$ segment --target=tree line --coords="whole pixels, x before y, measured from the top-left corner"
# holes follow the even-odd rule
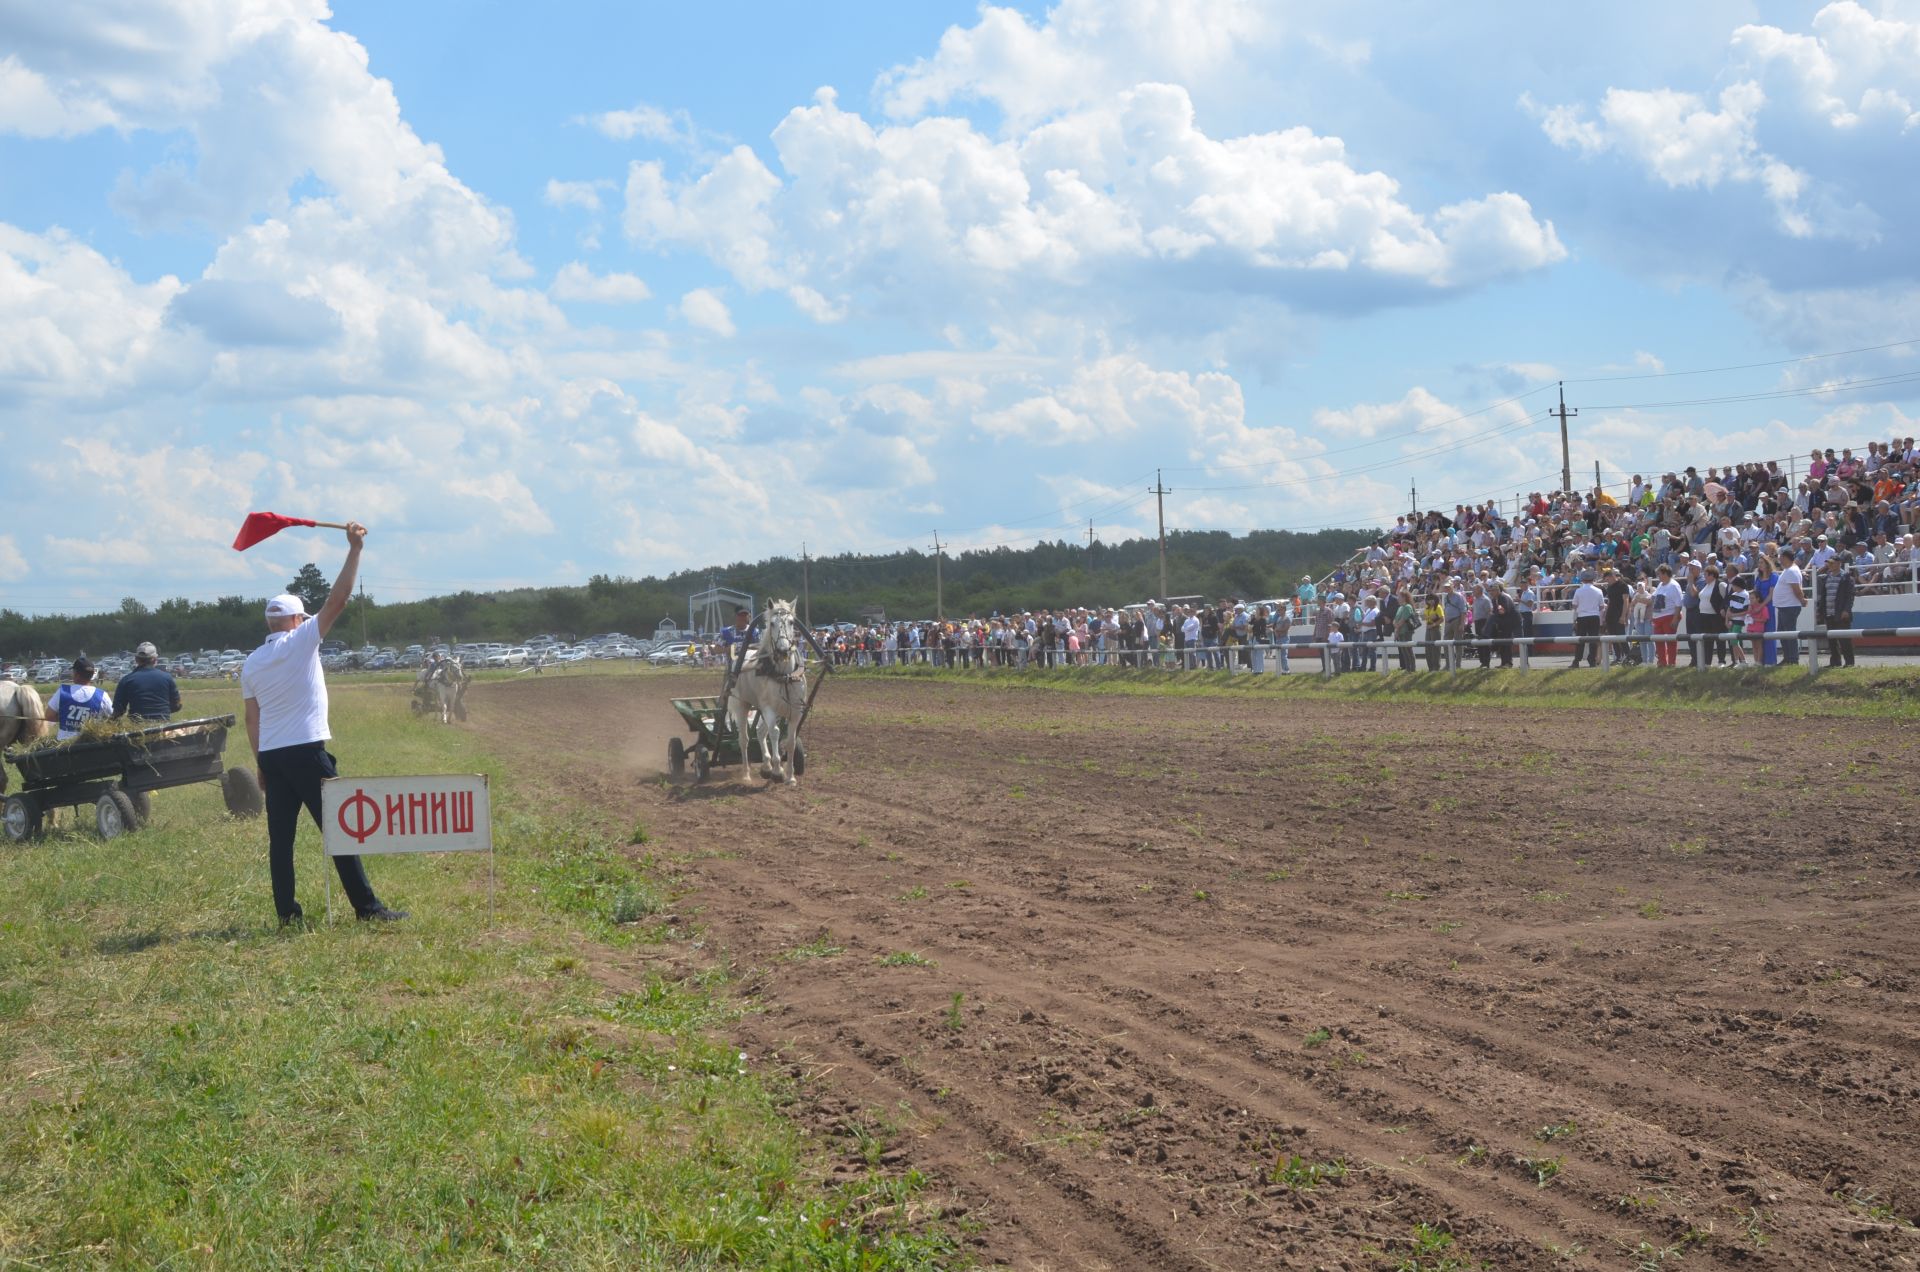
[[[581,586],[456,593],[408,602],[353,601],[333,635],[343,640],[388,645],[438,639],[454,641],[517,640],[539,631],[578,637],[613,630],[646,637],[665,617],[685,625],[688,597],[714,582],[765,598],[801,598],[805,572],[813,622],[856,621],[875,607],[892,619],[930,619],[936,615],[935,560],[929,552],[911,551],[881,556],[846,554],[811,559],[779,556],[640,578],[596,574]],[[1052,541],[1025,548],[997,547],[944,556],[941,566],[943,611],[950,617],[1061,607],[1121,605],[1159,595],[1158,543],[1148,537],[1114,544]],[[228,596],[211,601],[165,600],[152,608],[130,596],[115,610],[99,614],[30,616],[0,608],[0,651],[10,658],[116,653],[148,639],[167,652],[205,648],[251,648],[261,640],[263,598]],[[1167,536],[1168,585],[1172,594],[1253,599],[1291,594],[1302,573],[1318,577],[1379,532],[1328,530],[1318,532],[1256,531],[1240,537],[1221,531],[1175,531]],[[307,597],[310,610],[326,595],[328,581],[310,564],[288,588]]]

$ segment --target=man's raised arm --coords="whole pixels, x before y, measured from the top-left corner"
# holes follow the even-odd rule
[[[357,578],[357,569],[367,529],[358,522],[349,522],[345,531],[349,546],[347,556],[316,619],[321,637],[326,637],[343,612],[352,594]]]

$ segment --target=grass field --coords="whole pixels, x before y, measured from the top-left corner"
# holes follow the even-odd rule
[[[1285,675],[1092,667],[998,671],[955,671],[922,666],[838,670],[835,675],[919,678],[955,683],[1014,685],[1059,692],[1184,697],[1246,697],[1373,702],[1407,701],[1457,705],[1721,712],[1884,718],[1920,718],[1920,668],[1874,666],[1825,671],[1810,679],[1800,667],[1708,670],[1637,668],[1605,672],[1558,668],[1529,671],[1464,669],[1457,673],[1346,673],[1328,680],[1317,674],[1317,664],[1302,660],[1308,671]]]
[[[384,900],[414,913],[405,924],[278,930],[269,897],[263,823],[229,820],[212,784],[157,793],[149,828],[108,844],[77,828],[69,813],[43,841],[0,849],[7,899],[0,948],[0,1267],[710,1267],[883,1269],[953,1263],[951,1239],[936,1229],[895,1230],[872,1216],[918,1189],[918,1177],[871,1169],[827,1190],[807,1145],[780,1111],[789,1083],[729,1040],[742,1000],[711,958],[695,955],[699,926],[674,914],[673,844],[652,844],[639,826],[617,843],[560,810],[534,806],[467,732],[424,725],[406,715],[404,685],[342,687],[334,695],[335,750],[346,773],[487,772],[494,778],[499,915],[490,923],[484,857],[373,858],[368,869]],[[324,912],[317,830],[303,822],[298,856],[302,902],[311,917]],[[236,711],[234,690],[188,687],[188,715]]]

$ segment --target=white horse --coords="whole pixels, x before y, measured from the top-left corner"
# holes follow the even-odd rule
[[[0,679],[0,749],[15,742],[28,742],[38,738],[47,727],[46,714],[43,701],[33,686]]]
[[[772,601],[764,615],[760,643],[747,650],[742,665],[734,677],[726,705],[729,721],[740,742],[743,758],[747,750],[749,720],[757,726],[763,759],[762,773],[792,786],[798,780],[790,767],[797,740],[796,727],[806,701],[805,661],[793,601]]]

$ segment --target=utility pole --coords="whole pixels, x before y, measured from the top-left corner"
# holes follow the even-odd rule
[[[363,648],[369,644],[368,631],[367,602],[363,578],[359,583],[359,595],[362,626]]]
[[[806,544],[803,540],[803,622],[811,630],[810,607],[810,562],[808,556]]]
[[[1569,411],[1565,404],[1564,393],[1564,381],[1559,383],[1559,407],[1557,412],[1550,410],[1549,415],[1557,415],[1559,420],[1563,457],[1563,480],[1562,491],[1571,494],[1571,474],[1568,429],[1567,422],[1570,416],[1577,416],[1578,410]]]
[[[936,621],[944,621],[943,600],[942,546],[936,529],[934,536],[933,550],[935,555],[936,565]]]
[[[1160,598],[1163,602],[1168,595],[1164,510],[1164,496],[1172,492],[1164,487],[1161,477],[1161,470],[1156,469],[1156,486],[1149,491],[1157,496],[1159,539],[1159,558]]]
[[[1090,517],[1087,535],[1088,541],[1087,571],[1090,576],[1093,571],[1093,551],[1095,534],[1093,521]]]
[[[1596,493],[1601,488],[1601,467],[1600,462],[1596,459],[1594,466],[1595,476],[1595,483]]]
[[[1417,523],[1419,518],[1417,495],[1417,483],[1410,483],[1410,498],[1411,520]]]

